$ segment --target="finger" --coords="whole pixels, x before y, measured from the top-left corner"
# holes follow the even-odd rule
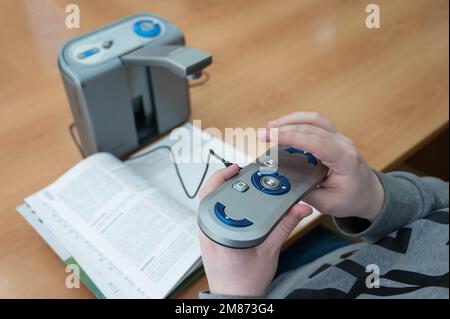
[[[268,142],[270,141],[270,137],[271,133],[273,135],[275,131],[278,131],[278,128],[270,128],[266,129],[259,129],[257,132],[257,137],[259,141],[264,142]]]
[[[302,203],[297,203],[299,204],[296,204],[292,207],[291,208],[289,212],[300,216],[301,218],[302,219],[311,215],[313,211],[312,207],[306,204]]]
[[[312,209],[310,206],[303,204],[295,204],[283,218],[279,224],[275,228],[269,236],[263,244],[271,247],[269,247],[272,251],[280,249],[290,234],[302,219],[308,216],[312,213]]]
[[[269,122],[268,127],[278,127],[293,124],[309,124],[314,126],[319,127],[333,133],[337,133],[338,131],[335,125],[328,118],[317,112],[298,112],[290,114],[281,117],[273,121]]]
[[[282,126],[278,128],[278,131],[274,130],[276,132],[298,132],[302,133],[315,135],[333,139],[339,139],[340,136],[336,134],[322,128],[308,124],[301,124],[297,125],[290,125]]]
[[[201,201],[204,197],[205,197],[211,192],[218,187],[224,182],[239,172],[239,166],[236,164],[234,164],[230,166],[219,170],[212,175],[205,184],[199,193],[199,197]]]
[[[331,136],[327,137],[297,132],[279,132],[271,131],[269,138],[272,141],[280,145],[294,147],[311,153],[319,159],[326,165],[331,168],[336,166],[339,163],[342,156],[342,144],[340,143]]]
[[[303,199],[304,202],[316,208],[320,212],[326,214],[333,214],[333,203],[337,204],[336,203],[340,201],[340,196],[336,197],[336,192],[331,191],[330,189],[318,187],[312,191],[307,194]]]

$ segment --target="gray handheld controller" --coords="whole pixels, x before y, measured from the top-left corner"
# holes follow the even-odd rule
[[[262,243],[292,206],[297,203],[310,191],[323,181],[327,175],[329,169],[310,153],[290,147],[276,146],[270,150],[269,154],[278,154],[277,159],[271,158],[265,155],[260,157],[254,162],[241,169],[237,175],[228,180],[201,201],[198,216],[198,223],[203,233],[212,240],[224,246],[235,248],[250,248]]]

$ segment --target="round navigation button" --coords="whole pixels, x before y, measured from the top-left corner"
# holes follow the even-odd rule
[[[252,174],[251,180],[254,187],[263,193],[269,195],[281,195],[285,194],[290,191],[290,184],[288,180],[285,176],[279,175],[277,172],[269,174],[265,174],[258,171]]]
[[[279,188],[281,184],[277,177],[271,176],[263,176],[260,181],[263,187],[269,189],[274,190]]]

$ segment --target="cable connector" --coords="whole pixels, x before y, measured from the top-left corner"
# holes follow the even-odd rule
[[[229,161],[226,160],[220,156],[211,149],[209,151],[211,155],[212,155],[217,159],[223,163],[225,167],[229,167],[229,166],[233,165],[233,163]]]

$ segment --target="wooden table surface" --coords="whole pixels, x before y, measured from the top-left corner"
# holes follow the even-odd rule
[[[302,110],[317,110],[330,117],[344,133],[353,138],[371,165],[379,170],[394,166],[448,126],[449,27],[448,0],[395,0],[377,1],[381,10],[381,29],[365,28],[365,6],[372,1],[245,0],[127,1],[82,1],[38,0],[22,1],[0,0],[0,182],[0,297],[40,297],[67,298],[93,297],[87,289],[65,289],[65,266],[28,224],[16,213],[15,208],[28,195],[47,185],[79,161],[80,157],[68,133],[68,127],[72,119],[57,66],[57,50],[63,41],[138,11],[152,12],[167,18],[184,30],[188,44],[212,52],[214,63],[208,70],[211,77],[207,84],[191,89],[192,119],[201,119],[204,127],[264,127],[267,121],[287,113]],[[81,29],[65,29],[65,5],[76,2],[81,8]],[[196,297],[198,290],[207,287],[204,277],[182,293],[180,297]]]

